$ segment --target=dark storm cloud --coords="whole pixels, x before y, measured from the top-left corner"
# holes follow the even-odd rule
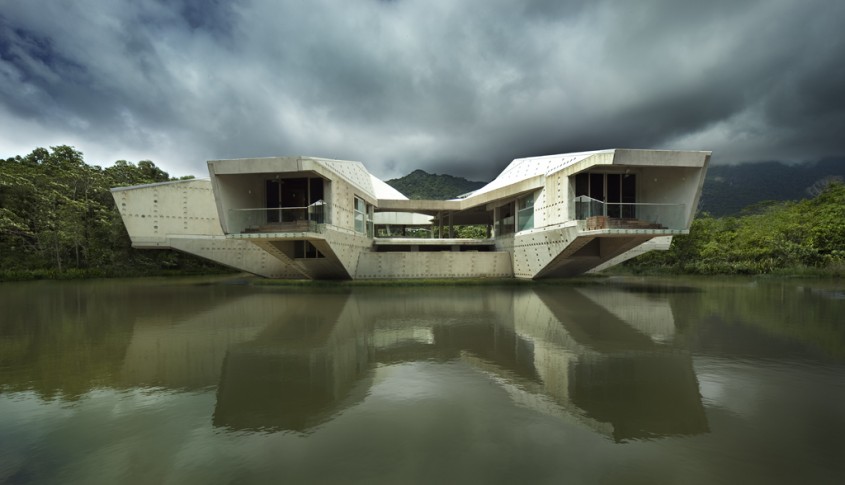
[[[400,176],[416,168],[488,179],[513,157],[614,147],[713,149],[715,161],[730,162],[770,159],[798,161],[845,154],[845,68],[844,3],[838,0],[680,1],[426,1],[417,0],[332,2],[265,1],[23,2],[0,1],[0,156],[23,154],[35,146],[69,143],[84,151],[91,162],[107,164],[119,158],[152,159],[173,173],[204,173],[204,159],[289,154],[302,154],[362,160],[381,177]]]

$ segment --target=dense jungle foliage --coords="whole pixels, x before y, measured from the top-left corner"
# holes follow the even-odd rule
[[[793,274],[822,274],[845,275],[845,185],[835,182],[828,185],[816,197],[799,201],[760,203],[745,209],[740,216],[716,218],[702,213],[693,222],[689,235],[675,237],[669,251],[653,251],[626,263],[626,267],[636,272],[664,272],[690,274],[766,274],[770,273]]]
[[[63,278],[109,276],[122,276],[221,271],[220,267],[191,256],[173,251],[133,250],[109,189],[115,187],[175,180],[149,160],[135,164],[122,160],[107,168],[89,165],[84,162],[82,153],[69,146],[57,146],[49,149],[37,148],[27,155],[0,160],[0,279]]]

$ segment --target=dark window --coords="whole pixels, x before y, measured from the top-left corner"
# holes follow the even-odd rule
[[[598,173],[590,173],[590,189],[589,196],[596,200],[603,201],[605,200],[604,189],[604,174]]]
[[[636,174],[626,174],[622,176],[621,186],[622,202],[627,205],[623,205],[623,213],[622,217],[627,218],[635,218],[636,216],[635,205],[628,205],[636,202]]]
[[[297,259],[303,259],[324,258],[324,255],[318,251],[316,247],[309,241],[298,240],[294,242],[294,257]]]
[[[497,236],[501,236],[514,233],[515,228],[515,214],[514,201],[500,207],[499,208],[499,217],[497,221],[496,232]]]
[[[310,178],[310,199],[309,203],[313,204],[313,203],[324,199],[324,188],[323,179],[319,178]]]
[[[266,208],[280,208],[280,184],[278,180],[266,180]],[[267,210],[267,222],[273,223],[276,222],[280,222],[280,211],[276,210]]]
[[[578,173],[576,176],[576,181],[575,196],[589,196],[589,173]]]
[[[608,216],[614,218],[620,218],[622,213],[621,200],[621,174],[607,174],[606,184],[607,190],[607,204],[608,202],[607,212]]]

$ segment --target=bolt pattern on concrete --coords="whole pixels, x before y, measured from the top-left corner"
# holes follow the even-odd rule
[[[210,181],[171,182],[113,190],[113,196],[135,247],[163,248],[173,247],[266,276],[355,277],[410,277],[515,276],[523,279],[569,275],[621,261],[648,250],[651,246],[636,247],[654,237],[687,233],[680,223],[673,229],[602,227],[587,231],[583,221],[574,221],[573,175],[586,170],[602,170],[634,166],[651,174],[638,188],[646,204],[667,204],[676,200],[697,199],[695,180],[702,180],[710,152],[675,152],[612,150],[516,159],[492,182],[454,207],[472,207],[473,198],[486,192],[490,193],[475,200],[490,207],[511,204],[533,190],[533,228],[495,239],[497,251],[492,253],[448,251],[436,252],[374,253],[372,239],[355,228],[354,198],[359,197],[369,204],[378,204],[379,193],[388,199],[401,196],[367,172],[362,163],[304,157],[288,157],[252,160],[262,169],[252,170],[236,161],[230,161],[232,174],[259,174],[278,165],[289,171],[314,171],[330,179],[326,186],[327,219],[315,232],[223,234]],[[309,240],[326,257],[295,259],[294,241]],[[673,167],[689,167],[679,176]],[[230,189],[247,190],[248,185]]]
[[[371,199],[375,199],[376,197],[369,174],[362,164],[358,162],[336,160],[320,159],[312,159],[317,163],[346,179],[354,185],[364,191],[366,196]]]
[[[504,252],[362,252],[359,257],[356,279],[417,278],[464,278],[487,277],[513,277],[509,254]]]

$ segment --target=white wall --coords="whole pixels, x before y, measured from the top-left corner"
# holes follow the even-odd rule
[[[667,204],[684,203],[684,215],[681,225],[687,229],[696,208],[692,206],[695,202],[701,176],[703,172],[703,168],[689,168],[673,167],[669,168],[657,167],[649,167],[638,170],[637,181],[637,203],[652,203]]]
[[[217,215],[217,210],[210,182],[206,180],[189,180],[177,182],[157,184],[114,190],[112,195],[134,246],[139,247],[158,247],[166,244],[168,235],[185,235],[189,234],[215,236],[223,234]]]

